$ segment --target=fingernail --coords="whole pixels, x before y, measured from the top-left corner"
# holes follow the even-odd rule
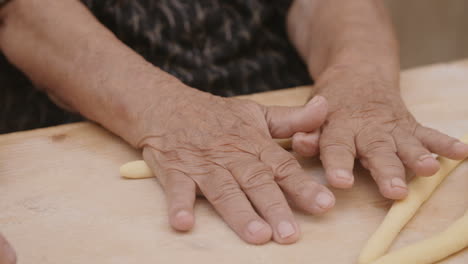
[[[334,175],[336,177],[344,181],[349,182],[353,181],[353,175],[348,171],[339,169],[332,172]]]
[[[406,184],[402,179],[398,178],[394,178],[391,180],[391,184],[392,188],[400,188],[407,189]]]
[[[265,224],[262,223],[262,222],[255,220],[249,223],[247,228],[250,234],[251,233],[252,235],[256,235],[257,233],[258,232],[264,228],[265,228]]]
[[[295,232],[295,230],[293,226],[290,222],[284,221],[283,221],[279,223],[277,229],[278,227],[278,232],[281,238],[286,238],[294,234]]]
[[[315,96],[310,102],[310,104],[315,106],[320,104],[323,100],[324,99],[320,96]]]
[[[417,159],[420,161],[423,161],[429,159],[434,159],[433,155],[431,154],[426,154],[421,156]]]
[[[175,217],[178,218],[182,218],[180,219],[185,218],[191,215],[190,214],[190,213],[185,210],[182,210],[178,212]]]
[[[328,209],[329,208],[333,205],[334,201],[334,198],[329,194],[325,192],[320,192],[316,197],[316,199],[315,199],[318,206],[324,209]]]

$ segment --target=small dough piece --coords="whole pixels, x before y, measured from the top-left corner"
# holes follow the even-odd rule
[[[150,178],[154,177],[152,172],[151,170],[143,160],[139,160],[135,161],[129,162],[120,167],[120,173],[122,177],[129,179],[139,179]],[[292,144],[291,139],[278,139],[274,141],[279,144],[282,148],[286,149],[290,149]]]
[[[468,210],[464,216],[459,219],[451,225],[444,231],[430,238],[390,253],[380,258],[371,264],[428,264],[436,262],[465,248],[468,247]]]
[[[153,177],[153,174],[151,170],[143,160],[139,160],[135,161],[129,162],[120,167],[120,173],[122,177],[130,179],[138,179],[149,178]]]
[[[372,262],[384,255],[396,237],[413,216],[423,203],[430,197],[433,192],[452,170],[453,170],[463,161],[456,161],[441,157],[439,157],[440,169],[436,174],[430,177],[418,177],[408,184],[409,194],[404,200],[396,201],[392,206],[386,217],[376,231],[368,241],[361,252],[358,261],[359,264],[367,264]],[[468,133],[460,140],[463,142],[468,143]]]

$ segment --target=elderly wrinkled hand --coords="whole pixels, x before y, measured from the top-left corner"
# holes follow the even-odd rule
[[[187,90],[173,98],[166,98],[164,106],[150,107],[142,114],[140,123],[145,125],[136,126],[139,135],[137,147],[143,148],[143,156],[158,178],[166,193],[168,206],[170,223],[175,229],[184,231],[191,229],[194,224],[193,210],[197,188],[204,195],[226,222],[241,238],[250,243],[258,244],[268,242],[271,238],[280,243],[293,243],[299,238],[300,231],[287,201],[291,201],[296,206],[309,213],[320,214],[333,207],[335,201],[332,193],[325,187],[313,181],[311,176],[305,173],[294,156],[276,144],[271,138],[288,138],[299,132],[315,132],[325,120],[327,113],[327,101],[319,95],[303,107],[266,107],[250,101],[231,98],[223,98],[198,91]],[[156,104],[148,100],[148,106]]]
[[[432,176],[439,168],[439,163],[431,153],[435,153],[453,159],[462,159],[468,156],[468,145],[435,130],[419,124],[406,107],[401,97],[399,90],[388,86],[397,85],[382,80],[376,75],[362,74],[355,70],[347,70],[331,71],[318,80],[316,87],[316,93],[325,96],[329,103],[329,115],[322,129],[320,137],[320,157],[326,172],[327,179],[332,186],[339,188],[348,188],[352,186],[354,181],[353,170],[355,159],[359,159],[362,165],[369,170],[383,195],[391,199],[403,199],[407,194],[405,167],[409,169],[419,176]]]

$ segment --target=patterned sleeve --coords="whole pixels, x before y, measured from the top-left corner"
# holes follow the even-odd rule
[[[12,0],[0,0],[0,8],[1,8],[9,2]]]
[[[289,8],[292,4],[295,1],[293,0],[278,0],[274,1],[275,6],[280,10],[285,10],[289,9]]]

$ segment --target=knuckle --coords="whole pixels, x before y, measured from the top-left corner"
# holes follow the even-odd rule
[[[329,140],[320,142],[320,149],[322,153],[332,152],[338,150],[344,150],[354,156],[356,155],[356,151],[354,146],[343,140],[337,139],[335,140]]]
[[[267,204],[266,204],[262,213],[266,216],[272,216],[279,215],[285,212],[286,210],[286,206],[283,202],[279,201],[271,201]]]
[[[404,169],[401,164],[399,164],[390,159],[386,159],[386,160],[375,161],[371,161],[369,164],[369,170],[370,168],[372,174],[380,180],[388,178],[391,178],[400,176],[404,174]]]
[[[259,188],[270,184],[273,182],[273,176],[271,171],[268,167],[264,166],[257,166],[257,168],[248,169],[245,171],[245,175],[239,179],[239,182],[242,187],[243,188],[247,190]]]
[[[366,157],[372,156],[377,153],[395,153],[397,150],[393,139],[388,134],[367,130],[369,131],[365,131],[357,136],[357,144],[358,152],[362,155]]]
[[[284,160],[284,161],[279,163],[275,170],[277,177],[280,181],[289,176],[290,176],[296,172],[300,166],[297,160],[293,157],[289,157]]]
[[[364,153],[373,154],[371,153],[382,152],[387,152],[390,150],[391,152],[391,147],[388,146],[388,141],[376,139],[371,141],[366,142],[361,145],[362,151]]]
[[[237,198],[242,195],[242,191],[238,188],[237,184],[233,181],[227,180],[222,180],[224,181],[220,181],[216,184],[214,184],[212,189],[206,190],[204,191],[205,195],[210,202],[214,205],[223,204]]]
[[[356,155],[356,149],[354,143],[354,133],[350,126],[338,126],[335,124],[331,124],[323,131],[320,137],[318,144],[321,152],[325,153],[329,151],[331,152],[338,151],[345,151],[349,153],[354,156]]]

